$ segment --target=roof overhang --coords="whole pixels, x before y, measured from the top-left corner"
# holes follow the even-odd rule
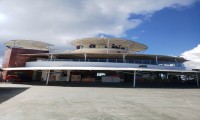
[[[186,70],[179,70],[163,69],[157,69],[141,68],[129,68],[119,67],[121,68],[117,67],[15,67],[13,68],[3,68],[1,69],[9,71],[18,70],[91,70],[89,71],[94,70],[106,70],[111,71],[109,70],[114,71],[150,71],[154,72],[152,71],[157,72],[155,71],[160,72],[171,72],[186,73],[200,73],[200,71]]]

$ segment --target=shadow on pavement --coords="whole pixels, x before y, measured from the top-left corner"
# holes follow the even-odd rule
[[[23,92],[28,89],[30,88],[28,87],[0,87],[0,104],[10,99]]]
[[[96,87],[103,88],[101,87],[116,88],[133,88],[133,83],[102,83],[98,82],[92,83],[74,82],[57,81],[50,81],[48,85],[49,86],[54,86],[71,87]],[[168,89],[166,88],[173,89],[198,89],[197,85],[195,83],[189,84],[182,84],[178,83],[180,84],[172,83],[146,83],[144,84],[136,83],[136,87],[134,88],[163,88]],[[32,82],[20,83],[22,84],[35,85],[46,86],[46,82],[44,81],[40,81],[36,82]]]

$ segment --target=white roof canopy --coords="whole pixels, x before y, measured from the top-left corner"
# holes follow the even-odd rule
[[[72,41],[72,44],[76,46],[81,45],[85,46],[89,46],[90,44],[94,44],[98,46],[101,45],[106,45],[106,47],[109,43],[109,48],[110,46],[111,48],[112,44],[119,45],[121,46],[129,49],[129,51],[133,52],[137,52],[145,50],[148,48],[146,45],[133,41],[119,38],[110,38],[101,37],[97,38],[87,38],[79,39]]]
[[[11,70],[9,71],[14,70],[105,70],[120,71],[124,70],[125,71],[153,71],[168,72],[175,72],[188,73],[186,72],[195,73],[199,73],[199,71],[185,70],[180,70],[164,69],[158,69],[142,68],[133,68],[117,67],[16,67],[14,68],[1,68],[4,70],[9,70],[7,71]]]
[[[10,47],[16,47],[28,49],[45,50],[48,50],[49,48],[49,46],[53,46],[53,45],[43,42],[31,40],[11,40],[9,41],[4,43],[5,46]]]

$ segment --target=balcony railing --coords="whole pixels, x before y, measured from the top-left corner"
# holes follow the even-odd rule
[[[182,63],[165,61],[148,60],[141,60],[135,59],[127,60],[123,61],[123,59],[85,59],[87,60],[83,59],[40,59],[42,60],[38,59],[38,61],[67,61],[82,62],[102,62],[117,63],[124,63],[139,64],[152,65],[167,66],[173,66],[180,67],[184,67]]]

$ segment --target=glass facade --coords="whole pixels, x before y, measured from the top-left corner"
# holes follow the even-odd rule
[[[180,67],[184,67],[182,62],[176,62],[164,61],[148,60],[131,59],[127,59],[123,62],[123,59],[85,59],[87,60],[81,59],[51,59],[53,60],[48,59],[46,60],[42,60],[45,61],[67,61],[82,62],[104,62],[117,63],[128,63],[137,64],[152,65],[167,66],[173,66]]]

